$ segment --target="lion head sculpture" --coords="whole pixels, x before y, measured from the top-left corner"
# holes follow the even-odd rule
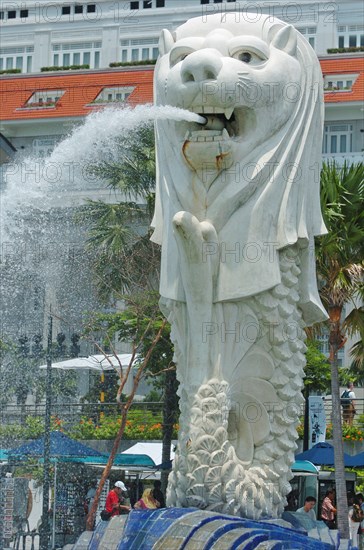
[[[299,243],[302,271],[300,285],[301,307],[307,324],[326,318],[317,293],[312,242],[314,237],[325,231],[320,211],[319,190],[320,150],[317,141],[321,140],[323,119],[322,78],[319,62],[310,45],[293,27],[273,17],[259,14],[247,21],[233,13],[190,19],[173,33],[163,30],[160,41],[160,55],[155,72],[155,101],[157,105],[170,105],[188,110],[203,116],[205,123],[165,120],[156,121],[157,171],[156,208],[153,223],[154,231],[152,239],[162,245],[161,293],[163,297],[184,302],[185,297],[179,274],[178,256],[172,222],[177,211],[189,212],[201,222],[207,221],[215,228],[217,237],[214,253],[219,255],[219,269],[214,282],[213,301],[218,302],[240,299],[271,288],[280,282],[278,252],[293,244]]]

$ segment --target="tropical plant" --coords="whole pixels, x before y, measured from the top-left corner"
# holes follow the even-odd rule
[[[316,244],[317,272],[321,298],[329,316],[329,345],[330,353],[333,433],[333,439],[335,451],[335,474],[338,516],[338,526],[343,537],[348,538],[347,501],[343,455],[340,397],[339,391],[338,351],[344,345],[346,337],[359,332],[362,338],[364,331],[363,311],[356,304],[364,298],[363,280],[364,266],[363,262],[364,254],[364,212],[363,208],[364,194],[364,164],[338,167],[335,163],[323,165],[321,176],[321,206],[328,233],[318,239]],[[345,307],[350,304],[353,309],[344,319]]]
[[[124,292],[138,292],[142,290],[157,288],[159,279],[160,249],[150,241],[150,224],[154,208],[155,162],[152,129],[143,126],[140,130],[120,140],[118,144],[118,162],[107,159],[89,169],[93,176],[98,176],[105,180],[110,188],[120,193],[123,198],[121,202],[110,204],[100,201],[88,201],[88,205],[83,210],[81,217],[89,226],[89,234],[87,242],[99,296],[107,303],[113,298],[118,301]]]

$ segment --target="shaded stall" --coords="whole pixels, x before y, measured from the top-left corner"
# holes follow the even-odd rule
[[[66,474],[60,479],[58,479],[59,469],[59,464],[66,462],[78,462],[79,460],[93,457],[95,459],[103,457],[103,454],[67,436],[63,432],[55,431],[50,433],[50,457],[54,467],[53,500],[53,507],[51,512],[50,521],[52,528],[52,549],[55,544],[56,533],[64,535],[69,535],[78,534],[77,531],[82,528],[81,522],[83,522],[82,495],[80,495],[80,488],[68,479]],[[21,462],[30,458],[35,458],[41,461],[44,454],[44,435],[36,440],[7,451],[9,463],[13,463]]]

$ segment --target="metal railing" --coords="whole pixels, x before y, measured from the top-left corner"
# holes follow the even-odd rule
[[[52,403],[51,410],[52,421],[55,422],[60,418],[63,427],[71,427],[79,423],[81,419],[86,417],[96,422],[102,414],[111,416],[120,414],[120,410],[116,403],[101,403]],[[45,408],[44,404],[19,406],[17,405],[7,405],[0,408],[0,424],[3,426],[16,424],[21,426],[25,426],[27,417],[44,419]],[[138,410],[140,423],[146,423],[150,422],[150,413],[156,417],[160,417],[162,412],[163,403],[159,402],[134,402],[131,407],[131,411]]]
[[[119,415],[120,411],[116,403],[53,403],[51,410],[52,419],[55,424],[59,419],[63,428],[69,429],[79,424],[81,420],[85,418],[90,419],[96,424],[100,419],[102,415],[108,416]],[[22,406],[12,405],[3,406],[0,410],[0,423],[2,427],[12,425],[25,426],[27,418],[39,419],[43,420],[45,409],[43,404]],[[147,425],[153,423],[161,421],[162,413],[163,403],[159,402],[134,402],[131,407],[131,411],[139,411],[138,417],[136,422]],[[355,398],[356,412],[354,420],[354,424],[364,428],[364,399]],[[332,413],[332,401],[330,397],[323,399],[327,423],[331,423]],[[302,418],[304,414],[304,403],[301,410]]]

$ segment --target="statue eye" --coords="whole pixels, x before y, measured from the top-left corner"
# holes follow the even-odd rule
[[[252,59],[252,54],[248,52],[241,52],[243,53],[239,54],[238,58],[242,61],[246,63],[250,63]]]
[[[170,63],[171,67],[184,60],[189,54],[193,53],[194,50],[192,48],[182,47],[176,47],[171,50],[170,55]]]
[[[253,65],[257,65],[262,63],[267,60],[267,56],[263,52],[259,52],[252,49],[248,49],[240,47],[234,49],[236,50],[231,52],[232,57],[244,63]]]

